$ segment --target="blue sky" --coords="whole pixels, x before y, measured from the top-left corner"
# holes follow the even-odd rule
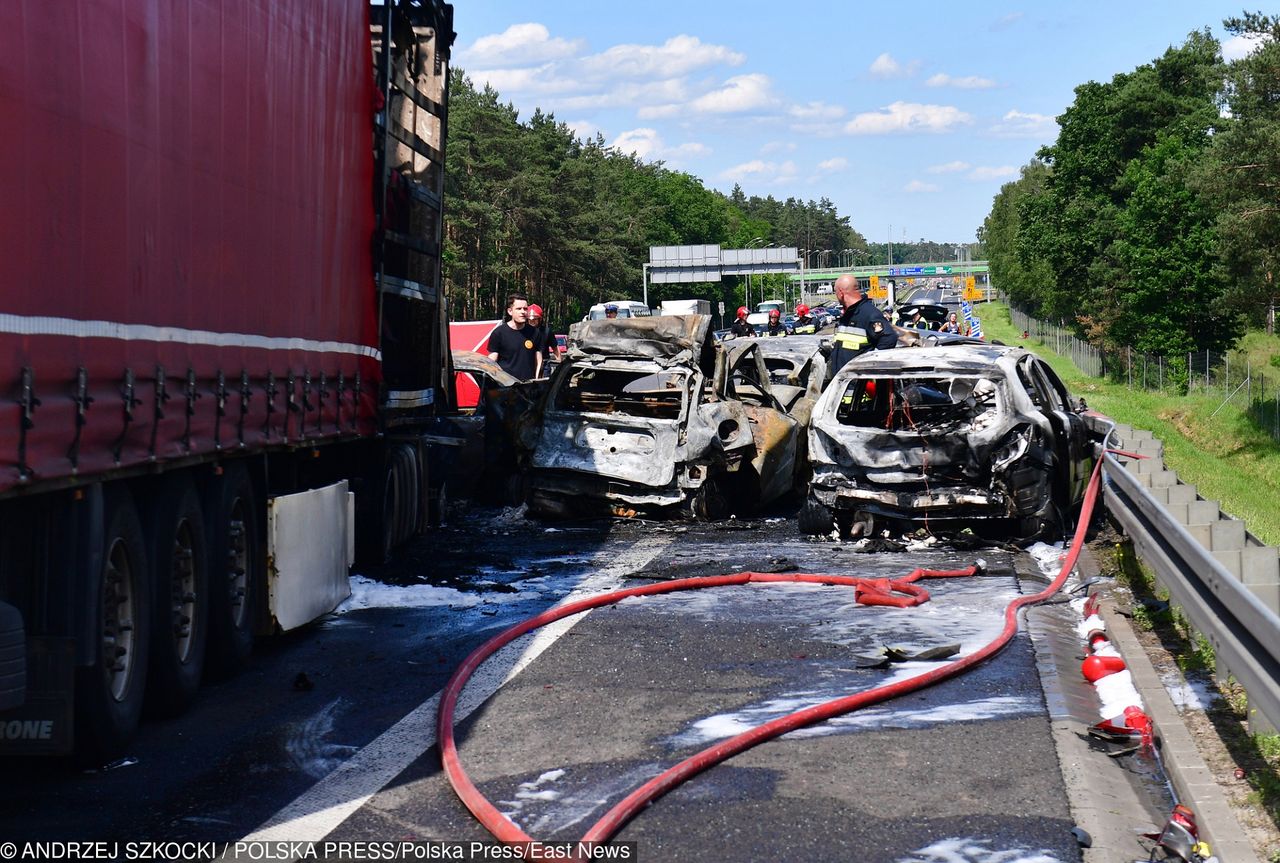
[[[514,2],[510,0],[455,0],[455,62],[479,85],[488,82],[526,117],[539,106],[584,135],[602,134],[607,143],[701,177],[707,185],[728,192],[737,181],[748,195],[830,200],[872,242],[927,239],[942,242],[971,242],[1001,185],[1057,135],[1055,119],[1072,101],[1074,87],[1088,80],[1104,81],[1154,59],[1194,30],[1210,27],[1230,58],[1246,50],[1222,33],[1221,19],[1241,13],[1240,1],[1068,2],[1038,5],[998,2],[685,2]]]

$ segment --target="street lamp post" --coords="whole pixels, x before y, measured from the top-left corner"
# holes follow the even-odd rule
[[[745,283],[744,304],[750,312],[751,305],[750,300],[751,273],[749,268]],[[756,237],[747,242],[746,249],[752,249],[757,242],[761,243],[765,242],[765,238],[761,237]],[[753,263],[749,262],[749,267],[753,267]]]

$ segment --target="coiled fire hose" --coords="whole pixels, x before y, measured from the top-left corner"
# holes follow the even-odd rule
[[[454,739],[454,713],[458,697],[470,676],[486,658],[518,637],[559,619],[635,596],[646,596],[683,590],[753,583],[810,583],[853,586],[859,603],[907,607],[927,602],[928,592],[914,582],[924,578],[976,576],[979,566],[958,570],[917,570],[899,579],[869,579],[847,576],[791,573],[775,574],[748,572],[718,576],[685,579],[618,590],[550,609],[516,624],[475,649],[456,670],[443,691],[439,709],[438,742],[444,771],[461,801],[496,839],[510,844],[536,841],[492,804],[472,782],[462,766]],[[832,700],[788,714],[713,745],[689,757],[640,786],[602,816],[581,838],[584,843],[606,842],[645,806],[695,775],[747,749],[801,727],[857,710],[944,681],[985,661],[1005,647],[1017,631],[1017,613],[1023,608],[1046,600],[1060,590],[1078,560],[1099,490],[1103,458],[1098,459],[1084,497],[1077,529],[1057,577],[1040,593],[1015,598],[1006,606],[1002,631],[995,639],[973,653],[916,676]]]

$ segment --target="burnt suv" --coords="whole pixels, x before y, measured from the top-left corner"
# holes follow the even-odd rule
[[[809,496],[799,520],[802,533],[825,534],[838,526],[843,534],[866,535],[880,526],[923,526],[941,530],[994,525],[1022,540],[1058,538],[1084,493],[1095,458],[1095,443],[1088,425],[1052,368],[1031,353],[1018,347],[965,345],[869,352],[844,365],[815,407],[808,439],[812,477]]]

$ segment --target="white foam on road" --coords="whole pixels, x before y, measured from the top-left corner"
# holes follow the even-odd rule
[[[440,692],[436,693],[244,838],[248,840],[279,841],[321,841],[435,743]],[[559,620],[511,643],[489,659],[477,670],[460,696],[454,717],[460,722],[506,682],[520,673],[523,669],[584,617],[586,613]],[[559,606],[618,587],[623,576],[647,566],[672,542],[673,536],[662,534],[646,537],[625,550],[602,552],[592,559],[600,570],[585,576]]]
[[[1203,712],[1215,701],[1221,697],[1207,682],[1200,680],[1187,680],[1176,670],[1161,674],[1160,679],[1179,713],[1191,710]]]
[[[992,840],[961,837],[941,840],[899,859],[896,863],[1063,863],[1045,849],[1034,850],[1018,846],[1006,849],[992,848]]]

